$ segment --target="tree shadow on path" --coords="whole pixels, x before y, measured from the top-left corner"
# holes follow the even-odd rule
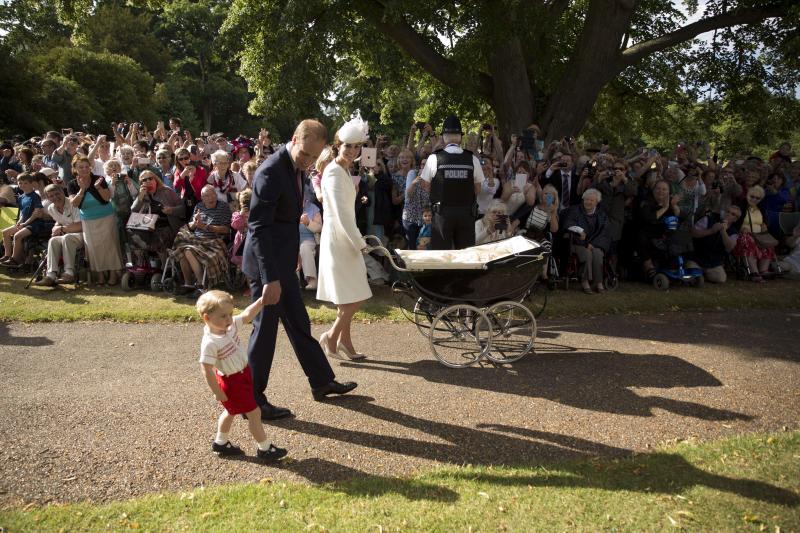
[[[48,346],[54,344],[52,340],[43,336],[32,336],[28,337],[12,336],[7,323],[0,321],[0,346],[7,345],[28,346],[32,347],[41,346]]]
[[[650,395],[639,395],[630,388],[720,387],[722,383],[708,372],[678,357],[653,354],[636,355],[605,351],[581,352],[564,345],[547,344],[510,367],[472,367],[455,370],[444,366],[433,360],[406,362],[372,359],[358,363],[341,363],[345,367],[387,372],[421,377],[430,382],[528,397],[537,397],[574,407],[594,411],[644,417],[654,416],[652,410],[659,408],[679,415],[714,421],[737,420],[752,420],[750,415],[708,406],[693,402]]]
[[[431,435],[437,442],[405,437],[373,434],[367,432],[333,427],[318,423],[293,419],[285,427],[304,433],[388,452],[453,464],[497,465],[542,465],[555,460],[589,458],[599,456],[630,456],[632,451],[574,437],[542,431],[498,425],[487,425],[475,429],[452,424],[431,421],[375,404],[371,398],[354,396],[335,403],[341,408]],[[497,484],[566,487],[585,487],[630,491],[676,493],[700,485],[757,500],[795,506],[800,500],[793,492],[759,481],[730,478],[700,470],[677,454],[655,453],[641,457],[652,467],[642,477],[600,475],[589,461],[565,462],[554,467],[556,475],[549,471],[540,475],[501,475],[468,473],[456,474]]]

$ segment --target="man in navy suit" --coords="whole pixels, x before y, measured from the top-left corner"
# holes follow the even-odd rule
[[[305,120],[299,124],[290,142],[267,159],[257,170],[253,180],[253,191],[242,268],[249,281],[253,300],[263,298],[264,308],[254,321],[248,352],[249,365],[253,376],[255,399],[261,410],[263,421],[292,416],[290,410],[269,404],[265,395],[276,343],[278,319],[282,322],[297,357],[309,381],[314,399],[321,400],[331,394],[344,394],[356,388],[355,382],[336,383],[334,374],[317,341],[310,333],[310,321],[302,299],[296,272],[299,250],[299,219],[302,213],[303,185],[302,173],[314,163],[327,142],[327,129],[317,120]]]

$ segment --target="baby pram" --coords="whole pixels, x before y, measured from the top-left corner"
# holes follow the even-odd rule
[[[547,261],[549,250],[538,243],[521,236],[461,250],[434,251],[398,250],[391,252],[382,246],[375,236],[366,236],[370,251],[380,252],[388,258],[393,268],[403,274],[393,286],[394,293],[406,318],[415,323],[421,333],[427,337],[434,356],[446,367],[465,368],[484,359],[500,364],[515,362],[532,350],[537,331],[536,320],[530,309],[521,303],[528,296]]]

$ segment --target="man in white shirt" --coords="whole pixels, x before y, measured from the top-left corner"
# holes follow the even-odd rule
[[[476,156],[460,147],[463,133],[459,119],[451,115],[445,119],[443,127],[443,140],[446,148],[437,151],[429,157],[421,174],[424,187],[429,190],[433,214],[431,241],[431,249],[442,250],[467,248],[475,245],[475,233],[476,197],[481,191],[484,175],[481,165]]]
[[[80,217],[78,208],[72,206],[70,202],[66,202],[63,188],[52,183],[45,188],[45,194],[51,203],[47,208],[47,212],[55,222],[48,245],[47,258],[47,274],[41,279],[34,283],[40,286],[52,286],[56,284],[75,282],[75,271],[74,267],[76,251],[84,246]],[[59,259],[63,256],[64,271],[62,277],[58,278],[59,266]]]

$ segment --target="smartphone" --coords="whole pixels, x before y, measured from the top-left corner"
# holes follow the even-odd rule
[[[201,137],[205,138],[208,137],[209,133],[207,132],[201,132],[200,134],[200,138]]]
[[[138,164],[141,166],[149,166],[150,164],[150,159],[148,158],[138,158]]]
[[[495,225],[495,229],[500,231],[505,230],[508,228],[508,216],[506,215],[502,215],[502,216],[498,218],[498,220]]]
[[[361,149],[361,158],[360,162],[361,166],[370,168],[375,166],[377,157],[377,149],[373,147],[366,147]]]
[[[62,135],[68,135],[70,133],[70,129],[68,128],[62,128],[61,131]]]
[[[426,124],[425,122],[416,122],[416,126],[417,130],[421,132],[424,128],[425,128]]]
[[[515,186],[522,191],[523,191],[528,179],[528,175],[526,174],[518,173],[520,174],[515,174]]]
[[[653,157],[657,156],[658,153],[656,149],[654,148],[650,148],[648,152],[649,157]]]
[[[554,198],[553,198],[552,194],[549,193],[545,195],[546,206],[548,207],[552,206]]]

